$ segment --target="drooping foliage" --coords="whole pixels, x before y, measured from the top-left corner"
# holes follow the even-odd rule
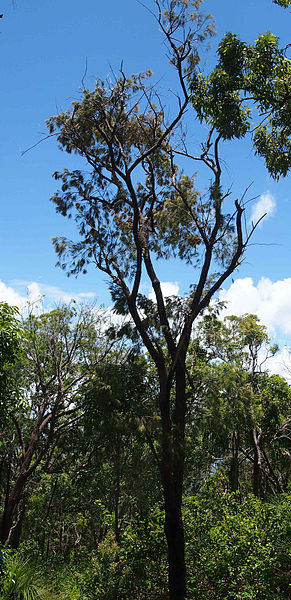
[[[246,45],[234,34],[227,34],[219,45],[219,64],[207,78],[198,69],[204,42],[214,33],[211,16],[202,14],[202,3],[185,0],[154,0],[152,13],[161,30],[176,77],[176,104],[170,99],[167,108],[158,87],[151,83],[151,71],[127,77],[123,70],[112,80],[98,80],[93,90],[82,89],[80,98],[66,111],[50,118],[47,122],[50,134],[55,135],[61,148],[83,160],[84,169],[65,169],[54,174],[61,187],[52,198],[58,213],[75,219],[79,237],[73,241],[62,237],[54,239],[59,265],[70,274],[85,273],[90,263],[107,275],[115,311],[127,317],[154,365],[158,384],[161,443],[155,449],[165,503],[165,530],[168,548],[169,570],[169,591],[171,600],[183,600],[186,596],[186,572],[182,506],[185,460],[186,414],[191,397],[187,392],[188,380],[194,381],[199,371],[190,379],[187,367],[187,356],[193,325],[222,285],[240,264],[257,223],[247,226],[244,199],[231,198],[231,191],[225,186],[222,153],[224,140],[244,137],[251,128],[251,120],[258,115],[259,121],[254,133],[255,151],[264,158],[268,172],[275,178],[286,175],[291,165],[289,86],[291,79],[290,62],[273,33],[263,35],[252,45]],[[177,259],[195,267],[193,278],[189,283],[188,294],[181,303],[179,326],[173,316],[173,306],[166,300],[161,283],[162,273],[159,260]],[[255,459],[254,492],[259,495],[261,483],[261,438],[253,417],[253,435]],[[198,151],[192,151],[193,130],[188,134],[189,121],[195,127],[195,117],[208,125],[208,131]],[[194,173],[197,168],[208,169],[208,185],[201,191],[197,189]],[[145,277],[152,288],[154,302],[143,293]]]

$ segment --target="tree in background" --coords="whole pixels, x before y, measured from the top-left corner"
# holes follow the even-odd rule
[[[148,395],[148,380],[147,367],[144,358],[129,356],[127,352],[117,353],[113,350],[95,370],[89,383],[82,389],[80,399],[82,417],[72,425],[63,430],[62,435],[57,441],[49,464],[44,463],[38,471],[30,488],[22,538],[27,539],[33,534],[33,538],[38,544],[43,557],[48,560],[54,555],[64,556],[67,562],[77,559],[80,552],[96,550],[111,532],[118,547],[122,547],[124,532],[136,515],[147,515],[161,496],[157,475],[157,467],[145,437],[145,429],[152,431],[153,412],[152,399]]]
[[[5,419],[5,415],[7,407],[11,401],[10,395],[12,392],[11,388],[15,391],[15,386],[13,383],[13,368],[21,353],[21,344],[23,331],[18,317],[19,315],[18,308],[9,306],[7,303],[0,303],[0,409],[1,419]]]
[[[230,490],[235,491],[239,490],[243,496],[251,489],[256,496],[263,498],[273,493],[277,494],[287,490],[290,470],[288,447],[289,427],[290,388],[285,380],[277,375],[269,375],[264,369],[267,357],[274,355],[278,346],[270,346],[266,329],[253,314],[240,317],[227,317],[221,322],[214,313],[209,313],[201,322],[198,340],[204,351],[203,359],[198,366],[203,387],[202,393],[196,400],[198,407],[193,417],[194,427],[190,419],[190,431],[202,436],[201,444],[209,471],[224,465],[228,473]],[[193,352],[194,360],[199,361],[199,357],[194,357],[197,350],[194,344]]]
[[[81,389],[90,380],[93,368],[103,360],[112,347],[113,342],[107,340],[104,328],[104,314],[100,318],[96,312],[84,307],[80,308],[72,307],[62,307],[36,317],[32,312],[23,324],[22,353],[20,358],[14,366],[15,380],[14,396],[18,393],[18,399],[5,404],[5,423],[3,420],[0,433],[2,445],[2,461],[8,461],[7,476],[1,522],[1,543],[13,537],[11,541],[14,545],[18,544],[21,524],[25,507],[25,488],[38,467],[44,460],[48,462],[52,459],[57,442],[64,431],[81,418]]]
[[[3,434],[0,439],[0,492],[5,498],[4,510],[6,509],[11,471],[11,444],[10,446],[11,423],[9,416],[10,412],[19,406],[20,389],[18,383],[16,373],[16,365],[21,358],[24,333],[19,318],[19,313],[17,307],[12,307],[5,303],[1,303],[0,306],[0,425]]]
[[[61,238],[54,240],[60,265],[71,274],[86,272],[86,265],[92,263],[109,277],[113,302],[117,313],[129,316],[155,366],[159,382],[159,404],[161,419],[161,451],[159,457],[159,467],[165,503],[165,531],[168,547],[170,600],[183,600],[186,594],[186,576],[184,552],[184,536],[181,511],[184,470],[186,395],[187,378],[186,359],[194,321],[224,282],[240,263],[256,223],[249,232],[243,229],[244,200],[230,202],[230,190],[224,189],[222,178],[221,145],[224,139],[244,137],[249,128],[249,109],[244,109],[240,95],[252,91],[254,109],[266,109],[269,114],[271,131],[261,122],[256,138],[257,148],[272,176],[285,175],[290,167],[289,97],[285,89],[290,80],[290,63],[278,48],[277,40],[270,33],[259,39],[259,43],[247,53],[247,65],[241,63],[246,49],[234,36],[226,36],[220,46],[220,64],[208,81],[199,74],[199,48],[213,32],[212,20],[200,12],[201,1],[176,0],[155,2],[155,17],[165,38],[171,63],[176,71],[179,91],[167,108],[150,79],[150,72],[126,77],[123,71],[112,81],[98,81],[93,91],[84,89],[80,100],[73,103],[73,108],[48,120],[49,132],[56,134],[60,147],[83,158],[87,169],[55,173],[55,178],[61,182],[61,190],[52,197],[58,212],[65,216],[75,218],[80,236],[77,242]],[[171,304],[163,295],[156,259],[165,259],[178,258],[196,268],[178,325],[171,318]],[[192,123],[197,116],[209,124],[209,133],[200,153],[196,156],[189,149],[185,125],[185,113],[193,109]],[[208,168],[212,181],[207,191],[200,192],[195,188],[193,172],[188,176],[184,172],[185,159]],[[140,292],[145,272],[154,291],[155,302],[151,301]],[[270,135],[274,136],[276,143],[273,148]],[[261,72],[266,62],[267,74]]]

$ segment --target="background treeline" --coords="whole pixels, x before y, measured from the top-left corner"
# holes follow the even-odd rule
[[[159,481],[160,433],[157,377],[150,358],[140,350],[134,332],[128,321],[118,328],[112,325],[100,309],[70,305],[36,315],[33,311],[20,323],[16,309],[0,304],[0,404],[1,418],[0,443],[1,539],[1,599],[118,600],[167,598],[167,548],[163,530],[163,500]],[[275,353],[277,348],[270,346],[266,331],[254,315],[221,319],[213,309],[201,319],[190,344],[187,361],[186,467],[183,512],[189,597],[205,600],[278,600],[290,598],[290,554],[289,547],[291,506],[290,497],[290,388],[285,380],[264,370],[266,357]],[[174,316],[177,309],[174,297],[171,301]]]

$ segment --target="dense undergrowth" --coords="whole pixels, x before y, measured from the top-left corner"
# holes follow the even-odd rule
[[[290,596],[290,570],[291,560],[290,544],[291,502],[289,494],[282,495],[270,502],[264,502],[252,496],[243,500],[233,493],[224,493],[218,479],[198,496],[184,498],[184,513],[188,575],[188,598],[203,600],[288,600]],[[167,569],[166,546],[163,536],[163,510],[156,505],[145,518],[137,518],[124,528],[120,544],[115,543],[114,532],[109,528],[105,537],[95,550],[81,547],[66,561],[57,555],[47,560],[42,559],[37,544],[32,541],[25,541],[17,551],[2,548],[2,563],[1,600],[167,600]]]

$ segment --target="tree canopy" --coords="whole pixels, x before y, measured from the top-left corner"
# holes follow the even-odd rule
[[[159,384],[159,402],[162,440],[158,460],[165,503],[165,530],[168,546],[170,599],[181,600],[186,595],[185,579],[184,538],[181,510],[185,451],[185,416],[187,408],[187,353],[191,338],[192,325],[224,282],[239,265],[257,222],[248,230],[244,222],[245,198],[231,200],[231,191],[224,186],[221,150],[224,140],[244,137],[251,128],[251,121],[257,114],[259,122],[253,133],[255,151],[265,159],[267,169],[273,177],[285,176],[290,168],[290,61],[279,47],[279,40],[270,33],[260,36],[254,45],[246,45],[233,34],[227,34],[218,47],[218,66],[205,78],[199,68],[201,47],[213,32],[213,19],[202,12],[201,1],[175,0],[161,2],[155,0],[152,13],[159,26],[167,46],[170,62],[176,73],[179,90],[174,107],[168,110],[156,86],[151,83],[151,71],[127,77],[123,70],[112,80],[98,80],[93,90],[83,89],[80,100],[74,101],[70,109],[48,120],[49,134],[55,134],[61,148],[82,158],[86,169],[64,170],[53,175],[62,185],[52,199],[61,215],[75,218],[79,234],[77,242],[60,237],[54,241],[60,264],[69,274],[85,273],[87,265],[91,263],[108,276],[115,311],[130,318],[155,366]],[[195,267],[195,274],[180,310],[179,326],[172,316],[172,304],[163,296],[157,259],[166,260],[175,258]],[[193,128],[195,116],[208,125],[208,133],[197,156],[190,151],[185,120],[186,110],[188,124],[191,109]],[[195,169],[199,164],[208,169],[211,180],[207,192],[198,190],[195,184]],[[145,273],[152,287],[155,301],[150,300],[141,292]],[[191,162],[192,170],[188,175],[184,170],[185,159]]]
[[[291,63],[284,50],[279,48],[279,38],[269,32],[259,36],[255,43],[248,45],[241,41],[236,34],[227,33],[218,46],[218,64],[207,78],[197,71],[191,81],[192,101],[199,117],[216,130],[222,139],[243,138],[248,131],[252,133],[255,153],[264,158],[269,173],[276,179],[281,175],[286,176],[291,167],[291,132],[290,128],[291,116],[290,84],[291,80]]]

